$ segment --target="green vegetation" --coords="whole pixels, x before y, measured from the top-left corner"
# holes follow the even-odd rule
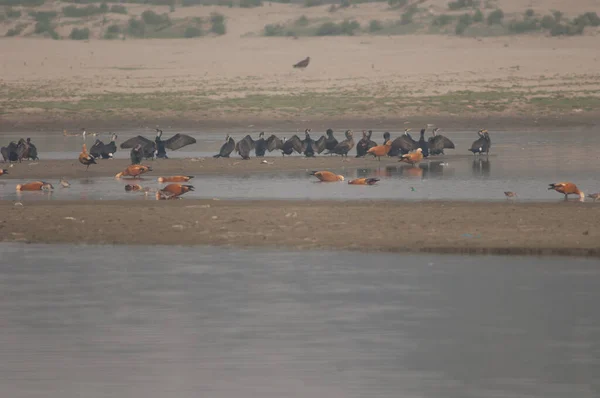
[[[18,6],[31,7],[40,6],[44,4],[45,0],[0,0],[0,6]]]
[[[20,10],[15,10],[9,7],[10,8],[5,9],[5,15],[7,19],[16,19],[21,17],[22,13]]]
[[[169,16],[165,13],[161,14],[158,14],[151,10],[145,10],[141,15],[142,20],[145,24],[150,25],[164,25],[169,26],[171,23]]]
[[[14,28],[9,29],[6,34],[6,37],[11,37],[20,35],[21,33],[27,25],[28,24],[23,23],[19,23],[21,24],[17,24]]]
[[[137,37],[144,37],[146,32],[146,24],[141,20],[132,17],[128,22],[127,31],[127,32],[130,36]]]
[[[316,34],[318,36],[338,36],[345,35],[350,36],[354,35],[357,30],[360,30],[360,25],[357,21],[353,20],[345,20],[342,22],[337,24],[333,22],[325,22],[317,29]]]
[[[373,33],[376,32],[383,30],[383,25],[381,21],[377,20],[371,20],[369,24],[369,29],[368,27],[369,32]]]
[[[58,16],[57,12],[53,11],[48,11],[44,12],[40,11],[36,12],[37,11],[30,11],[29,14],[32,17],[38,22],[48,22],[52,20]]]
[[[307,7],[309,7],[320,6],[324,4],[323,0],[305,0],[304,2],[304,6]]]
[[[199,37],[203,35],[203,32],[201,28],[196,26],[190,26],[185,29],[184,33],[184,37],[187,38],[192,38]]]
[[[480,3],[479,1],[475,0],[455,0],[457,1],[452,1],[448,3],[448,8],[451,10],[458,10],[466,8],[474,8],[479,7]]]
[[[388,3],[391,8],[401,8],[407,5],[408,4],[408,0],[388,0]]]
[[[305,15],[303,15],[294,21],[294,25],[299,27],[303,27],[308,26],[310,21],[309,20]]]
[[[112,5],[110,8],[109,12],[112,13],[123,14],[127,14],[127,9],[125,6],[119,5]]]
[[[118,38],[122,31],[121,27],[120,26],[116,24],[111,24],[113,25],[108,26],[104,34],[104,39],[109,40],[113,40]]]
[[[444,14],[442,14],[433,19],[432,24],[432,25],[437,26],[445,26],[451,23],[454,19],[454,17],[450,15]]]
[[[239,4],[240,8],[248,8],[259,7],[263,5],[262,0],[240,0]]]
[[[90,32],[88,28],[83,28],[81,29],[77,28],[73,28],[69,36],[70,39],[75,40],[88,40],[89,38]]]
[[[502,24],[503,18],[504,20],[504,13],[501,9],[497,9],[493,11],[488,15],[487,20],[488,25],[498,24]]]
[[[418,9],[417,7],[413,5],[406,11],[401,15],[400,24],[403,25],[407,25],[413,23],[413,19],[414,15],[418,13]]]
[[[210,17],[211,28],[210,29],[211,32],[218,35],[222,35],[226,34],[226,30],[225,19],[224,15],[217,13],[212,13]]]
[[[56,31],[55,30],[55,26],[52,22],[48,21],[43,21],[41,22],[37,22],[34,29],[34,34],[44,35],[56,40],[60,39],[60,37]]]
[[[473,22],[475,23],[479,23],[483,22],[484,18],[483,12],[479,9],[477,9],[473,15]]]

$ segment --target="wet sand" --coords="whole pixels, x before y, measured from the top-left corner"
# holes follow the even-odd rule
[[[343,159],[338,156],[321,156],[313,158],[307,158],[297,155],[289,157],[269,157],[264,159],[268,164],[261,163],[263,159],[253,158],[244,160],[237,156],[229,158],[202,158],[145,160],[142,164],[151,166],[153,170],[143,175],[143,179],[154,179],[159,176],[178,175],[201,175],[205,174],[240,175],[252,173],[303,170],[307,171],[329,169],[355,168],[366,166],[373,167],[389,165],[399,165],[397,158],[382,159],[380,163],[376,158],[358,158],[350,157]],[[36,162],[27,162],[17,163],[12,167],[0,163],[0,167],[7,169],[10,174],[0,177],[2,183],[2,178],[21,179],[25,181],[44,179],[50,180],[62,177],[69,178],[104,177],[113,176],[122,171],[130,164],[129,159],[98,160],[98,164],[92,164],[86,172],[86,167],[75,160],[43,160]],[[464,157],[470,155],[446,155],[450,158]],[[435,160],[442,160],[447,157],[439,156]]]
[[[12,202],[1,202],[0,241],[38,243],[119,244],[214,245],[251,246],[298,249],[336,249],[366,251],[460,253],[481,254],[559,255],[600,257],[600,227],[596,221],[600,218],[600,206],[580,202],[529,203],[420,202],[380,201],[343,202],[317,201],[228,201],[183,199],[178,201],[34,201],[16,205]]]

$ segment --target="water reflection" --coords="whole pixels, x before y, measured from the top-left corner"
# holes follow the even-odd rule
[[[475,157],[472,162],[473,177],[479,177],[481,176],[486,177],[490,177],[491,167],[491,162],[487,156]]]

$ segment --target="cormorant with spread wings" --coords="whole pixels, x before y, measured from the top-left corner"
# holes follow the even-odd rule
[[[144,158],[152,158],[155,156],[163,158],[167,158],[165,148],[172,150],[176,150],[191,144],[196,143],[196,139],[188,135],[178,133],[166,140],[162,140],[162,130],[157,129],[157,135],[154,142],[149,139],[139,135],[123,142],[120,146],[123,149],[128,148],[132,148],[139,144],[143,147],[142,148]]]

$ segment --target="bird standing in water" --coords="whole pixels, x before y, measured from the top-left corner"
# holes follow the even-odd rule
[[[79,156],[79,162],[87,166],[86,171],[88,170],[90,165],[93,164],[97,164],[94,157],[89,154],[88,155],[86,144],[82,144],[82,151]]]
[[[585,199],[585,196],[584,192],[579,190],[575,184],[570,182],[560,182],[556,183],[549,184],[548,190],[554,190],[565,195],[565,200],[567,200],[569,195],[578,195],[582,203]]]

